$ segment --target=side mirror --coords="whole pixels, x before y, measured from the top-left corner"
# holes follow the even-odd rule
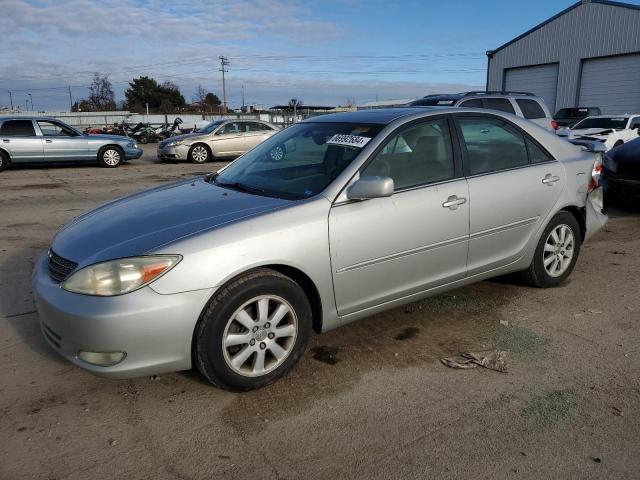
[[[360,200],[387,197],[391,196],[394,191],[394,183],[393,179],[389,177],[370,176],[366,176],[360,178],[347,189],[347,197],[351,200]]]

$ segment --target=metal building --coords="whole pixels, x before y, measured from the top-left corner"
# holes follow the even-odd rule
[[[487,90],[529,91],[543,97],[552,112],[561,108],[582,106],[599,107],[605,114],[640,113],[640,5],[636,5],[604,0],[582,0],[500,47],[488,52]]]

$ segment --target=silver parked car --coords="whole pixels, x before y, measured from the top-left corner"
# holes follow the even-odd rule
[[[278,131],[278,127],[269,123],[257,120],[223,120],[213,122],[197,132],[172,137],[161,142],[158,146],[158,159],[163,161],[180,160],[188,160],[194,163],[204,163],[214,158],[221,158],[236,157],[246,152],[273,135]]]
[[[131,138],[122,136],[108,135],[87,135],[68,125],[56,119],[43,117],[0,117],[0,171],[12,164],[67,162],[96,162],[101,166],[111,168],[117,167],[127,160],[140,158],[143,152]]]
[[[564,281],[574,268],[583,242],[607,221],[601,206],[601,187],[597,187],[596,156],[519,117],[488,111],[457,108],[402,108],[327,115],[302,122],[283,130],[215,174],[174,183],[117,200],[73,220],[58,232],[49,250],[36,264],[33,281],[44,336],[59,353],[75,364],[100,375],[123,378],[196,368],[212,383],[226,389],[247,390],[269,384],[290,369],[302,355],[311,330],[323,332],[393,307],[491,277],[519,270],[534,286],[553,287]]]

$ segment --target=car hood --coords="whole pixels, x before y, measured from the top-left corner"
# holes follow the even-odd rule
[[[109,141],[114,142],[112,141],[125,142],[132,142],[135,140],[127,136],[115,135],[109,135],[93,134],[89,134],[88,137],[89,140],[105,141]]]
[[[232,222],[284,207],[292,202],[287,200],[253,195],[223,188],[210,183],[203,176],[141,192],[109,203],[77,218],[61,229],[56,236],[51,247],[57,254],[83,266],[110,259],[147,254],[162,246],[182,238]]]
[[[194,133],[190,133],[188,134],[184,134],[180,135],[172,136],[165,140],[160,143],[160,146],[164,146],[168,143],[173,142],[186,140],[192,138],[198,137],[202,137],[206,136],[206,134]]]

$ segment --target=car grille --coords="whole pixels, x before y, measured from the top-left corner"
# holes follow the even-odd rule
[[[49,274],[52,280],[59,283],[65,280],[73,270],[77,267],[77,263],[73,262],[62,257],[50,250],[48,256],[48,262]]]

